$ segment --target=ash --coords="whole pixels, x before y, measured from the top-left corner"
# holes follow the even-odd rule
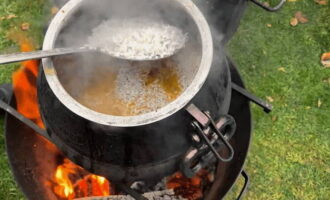
[[[99,49],[116,57],[117,57],[135,60],[146,60],[169,57],[175,53],[180,49],[183,48],[187,40],[187,34],[185,34],[178,28],[174,26],[160,22],[151,20],[151,19],[138,18],[136,19],[128,19],[124,20],[114,19],[103,22],[92,31],[92,35],[88,39],[88,46]]]
[[[179,196],[176,196],[173,190],[163,190],[165,191],[160,191],[144,193],[143,196],[147,198],[149,200],[186,200],[186,199]],[[113,196],[103,197],[91,197],[76,199],[74,200],[135,200],[134,198],[129,195],[111,195]]]

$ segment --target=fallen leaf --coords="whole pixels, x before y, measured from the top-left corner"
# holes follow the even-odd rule
[[[329,83],[330,85],[330,78],[326,78],[324,79],[323,80],[324,83]]]
[[[328,53],[323,53],[321,57],[321,61],[322,65],[326,68],[330,68],[330,52],[326,52]]]
[[[277,116],[273,116],[272,119],[273,122],[277,121],[278,117],[277,119]]]
[[[301,23],[307,23],[309,20],[305,17],[301,11],[299,11],[295,13],[295,18]]]
[[[285,72],[286,72],[285,68],[284,67],[280,67],[279,66],[278,71]]]
[[[17,18],[18,17],[14,14],[11,14],[7,16],[6,19],[8,19],[8,20],[13,18]]]
[[[272,24],[267,24],[266,26],[270,28],[272,27]]]
[[[294,17],[292,18],[291,18],[290,23],[291,27],[292,25],[293,27],[298,25],[298,19]]]
[[[315,2],[316,3],[320,5],[327,5],[328,3],[328,1],[326,0],[314,0]]]
[[[288,0],[288,2],[296,2],[298,0]]]
[[[51,14],[54,15],[59,11],[59,8],[55,6],[51,8]]]
[[[25,31],[29,30],[30,26],[30,24],[28,23],[23,23],[21,24],[21,28],[24,32]]]
[[[267,7],[270,7],[270,4],[268,2],[264,2],[263,5]]]
[[[266,96],[266,98],[270,103],[274,102],[274,99],[270,96]]]
[[[322,103],[320,99],[318,99],[317,105],[319,109],[321,107]]]

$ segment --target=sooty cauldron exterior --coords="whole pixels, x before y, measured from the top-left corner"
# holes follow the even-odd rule
[[[193,146],[192,134],[194,131],[191,124],[194,119],[185,109],[188,105],[195,105],[201,110],[205,110],[210,111],[211,117],[216,119],[226,114],[229,109],[231,94],[231,82],[230,73],[223,49],[223,47],[220,43],[214,50],[217,56],[213,58],[208,53],[210,46],[203,47],[203,54],[207,55],[201,59],[206,59],[206,63],[212,63],[209,74],[207,69],[201,71],[196,77],[206,75],[204,85],[201,81],[197,87],[199,87],[198,92],[188,103],[187,101],[184,108],[179,104],[176,112],[168,116],[164,119],[157,120],[137,126],[115,126],[111,124],[98,123],[92,120],[87,119],[74,112],[65,105],[63,103],[54,92],[54,88],[50,87],[47,76],[54,71],[49,72],[48,66],[50,59],[43,59],[41,70],[38,77],[38,99],[42,117],[47,129],[50,140],[72,161],[93,173],[105,176],[112,181],[125,182],[130,182],[138,180],[145,180],[158,179],[171,174],[178,170],[186,153]],[[47,33],[45,38],[46,48],[49,48],[49,43]],[[208,34],[207,29],[200,32],[207,38]],[[65,5],[59,13],[67,12]],[[210,45],[206,39],[203,45]],[[74,0],[69,2],[77,2],[81,2],[81,0]],[[231,135],[226,133],[227,141]],[[55,33],[51,32],[48,35],[54,36]]]
[[[184,109],[163,120],[142,126],[134,127],[112,127],[95,123],[85,119],[77,115],[63,105],[55,96],[49,86],[45,78],[42,68],[39,73],[38,84],[38,94],[39,104],[43,119],[52,142],[56,144],[63,152],[67,156],[73,161],[88,170],[94,173],[106,176],[115,181],[128,181],[158,178],[168,175],[176,171],[185,153],[192,144],[190,133],[194,132],[190,124],[194,118]],[[218,118],[228,112],[231,94],[231,86],[230,73],[226,64],[218,63],[211,68],[216,68],[215,73],[211,73],[205,83],[201,90],[191,101],[202,110],[209,110],[214,118]],[[224,58],[221,62],[226,62]]]

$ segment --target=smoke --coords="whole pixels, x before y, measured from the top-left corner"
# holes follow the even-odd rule
[[[188,40],[185,47],[173,58],[180,68],[182,80],[189,85],[198,69],[201,55],[201,46],[200,37],[196,25],[191,18],[175,1],[153,0],[104,0],[88,1],[86,0],[79,10],[67,20],[67,24],[62,30],[59,35],[56,42],[56,47],[78,47],[85,46],[88,39],[94,29],[103,22],[112,19],[131,19],[142,18],[151,19],[156,22],[165,23],[180,28],[183,32],[188,34]],[[117,66],[125,61],[120,61],[109,58],[103,55],[91,54],[85,54],[83,55],[74,55],[56,59],[55,66],[60,80],[65,89],[74,97],[88,85],[100,71],[114,70],[113,71],[119,70]],[[104,38],[99,38],[101,44]]]
[[[56,44],[57,47],[77,47],[84,46],[88,37],[94,28],[105,20],[113,18],[121,19],[138,18],[151,18],[156,21],[165,22],[175,26],[180,27],[183,31],[188,33],[188,41],[186,47],[176,56],[175,60],[183,67],[184,73],[190,81],[198,70],[201,53],[201,49],[200,38],[198,34],[196,26],[188,15],[177,6],[166,3],[175,1],[155,0],[90,0],[86,0],[84,5],[81,8],[71,19],[61,33]],[[196,3],[203,13],[209,23],[211,29],[214,45],[214,53],[212,67],[208,77],[203,87],[194,100],[202,110],[206,110],[215,111],[219,110],[219,106],[217,102],[219,96],[224,96],[223,91],[219,91],[225,81],[223,72],[224,58],[224,36],[226,24],[222,22],[224,14],[215,7],[216,2],[221,2],[217,0],[208,1],[204,0],[199,0]],[[87,55],[74,55],[55,59],[55,64],[58,74],[60,80],[68,92],[74,97],[78,95],[100,72],[105,72],[108,70],[116,70],[116,68],[109,68],[109,65],[117,66],[119,61],[115,61],[105,56],[85,54]],[[149,133],[155,132],[155,135],[149,137],[141,137],[139,142],[141,149],[135,153],[145,154],[144,144],[153,144],[149,151],[157,156],[165,157],[170,156],[169,154],[186,148],[190,129],[188,116],[180,116],[176,119],[172,115],[169,120],[160,124],[156,124],[149,126]],[[154,149],[154,147],[166,147],[163,149]],[[146,130],[142,129],[140,134],[143,135]],[[162,131],[157,128],[164,128]]]

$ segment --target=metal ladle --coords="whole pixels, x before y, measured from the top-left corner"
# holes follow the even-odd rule
[[[24,61],[29,60],[39,59],[43,58],[50,57],[65,55],[80,53],[93,52],[98,52],[109,55],[110,56],[118,59],[130,61],[154,61],[166,58],[171,56],[178,52],[182,47],[175,49],[169,54],[168,54],[161,56],[147,58],[141,59],[121,56],[115,55],[107,51],[102,50],[89,47],[82,47],[78,48],[59,48],[48,50],[41,50],[37,51],[25,52],[16,53],[0,55],[0,65],[2,64],[6,64]]]

